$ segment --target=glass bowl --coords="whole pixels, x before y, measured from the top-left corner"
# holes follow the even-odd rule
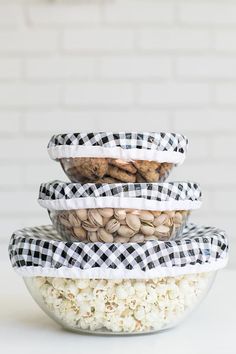
[[[92,208],[90,209],[60,210],[48,210],[52,223],[61,236],[65,239],[69,241],[98,242],[119,242],[123,243],[130,242],[145,242],[151,240],[169,240],[177,238],[181,235],[191,211],[187,210],[155,211],[132,209],[108,208]]]
[[[24,280],[28,289],[32,296],[45,313],[63,327],[76,332],[84,332],[94,334],[119,335],[142,334],[160,331],[174,327],[180,323],[201,301],[205,297],[213,282],[216,271],[204,273],[189,274],[172,277],[163,277],[145,280],[137,279],[81,279],[46,277],[25,277]]]

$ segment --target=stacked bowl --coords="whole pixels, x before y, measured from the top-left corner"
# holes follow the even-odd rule
[[[197,183],[188,181],[170,182],[165,181],[172,169],[184,161],[189,141],[183,135],[171,133],[119,133],[103,132],[91,133],[61,134],[52,137],[48,145],[48,151],[51,158],[59,162],[71,182],[54,181],[41,184],[39,194],[39,204],[47,209],[53,226],[26,228],[15,232],[12,236],[9,247],[9,254],[14,269],[23,277],[30,292],[42,309],[52,318],[64,327],[73,331],[104,334],[136,334],[153,332],[173,327],[181,321],[201,300],[205,296],[213,281],[216,270],[226,266],[228,257],[228,247],[226,235],[223,231],[213,227],[205,227],[187,223],[191,211],[201,207],[201,190]]]

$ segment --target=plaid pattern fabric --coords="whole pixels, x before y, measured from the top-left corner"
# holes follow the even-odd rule
[[[149,132],[142,133],[134,132],[120,132],[116,133],[108,132],[99,132],[97,133],[78,133],[64,134],[54,135],[50,140],[48,144],[48,148],[52,148],[56,146],[67,145],[72,146],[81,145],[89,147],[90,146],[101,146],[109,148],[116,147],[120,147],[124,149],[149,149],[161,151],[171,151],[178,152],[184,154],[186,153],[188,144],[188,139],[184,136],[180,134],[172,133],[167,133],[159,132],[161,133]]]
[[[211,263],[227,257],[228,247],[226,236],[223,231],[213,227],[200,227],[190,223],[186,227],[180,240],[170,241],[150,241],[141,244],[135,243],[128,243],[124,244],[116,243],[98,243],[68,242],[62,241],[59,235],[52,226],[46,226],[22,229],[14,233],[11,238],[9,246],[9,254],[12,266],[16,268],[27,267],[44,267],[58,269],[61,267],[85,269],[97,268],[106,269],[118,269],[120,268],[129,270],[137,268],[144,272],[151,269],[157,269],[161,267],[184,267],[190,265],[203,265],[207,263]]]
[[[55,181],[41,184],[39,192],[39,200],[47,200],[68,199],[77,198],[96,197],[94,198],[103,197],[140,198],[158,201],[200,201],[202,194],[199,185],[193,182],[181,182],[147,183],[126,183],[104,184],[97,184],[89,183],[85,184]]]

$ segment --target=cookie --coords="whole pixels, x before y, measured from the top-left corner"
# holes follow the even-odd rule
[[[80,157],[82,158],[74,158],[73,161],[74,168],[76,168],[77,172],[77,174],[88,179],[92,181],[98,178],[103,178],[107,171],[108,167],[108,163],[107,159],[103,158],[84,158]]]
[[[132,174],[134,174],[138,171],[137,170],[133,164],[132,163],[132,162],[125,161],[120,159],[112,159],[108,162],[112,165],[115,166]]]
[[[130,173],[119,168],[115,166],[108,165],[107,175],[120,181],[123,182],[133,183],[136,182],[136,175]]]
[[[158,181],[160,176],[159,173],[160,163],[153,161],[149,161],[139,160],[133,162],[134,165],[137,169],[140,174],[146,181],[147,182],[156,182]]]

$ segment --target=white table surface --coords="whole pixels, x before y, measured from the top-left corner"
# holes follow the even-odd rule
[[[208,353],[221,354],[236,354],[236,344],[235,340],[236,334],[236,271],[226,269],[219,272],[208,296],[198,308],[178,327],[171,330],[149,335],[129,336],[116,337],[83,335],[67,332],[63,330],[43,313],[28,292],[21,278],[11,269],[6,250],[0,247],[0,273],[1,279],[0,302],[0,353],[13,354],[29,354],[75,353],[118,354],[122,353],[147,354],[166,354],[170,353],[181,354],[204,354]]]

